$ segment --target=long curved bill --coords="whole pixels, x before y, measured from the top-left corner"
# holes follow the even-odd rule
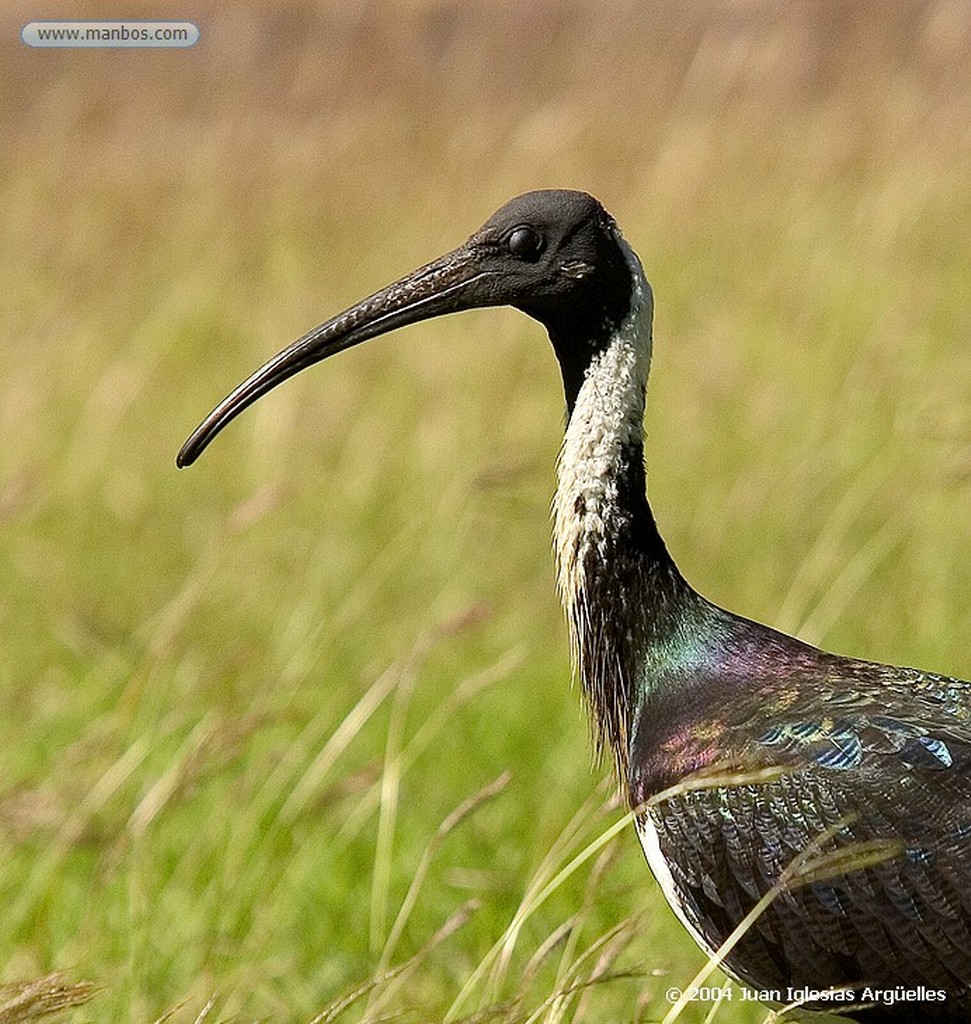
[[[180,468],[191,465],[220,431],[243,410],[281,383],[311,365],[372,338],[406,325],[449,313],[500,303],[495,287],[495,275],[477,262],[474,248],[467,244],[409,274],[309,332],[276,355],[240,384],[212,410],[186,441],[175,460]]]

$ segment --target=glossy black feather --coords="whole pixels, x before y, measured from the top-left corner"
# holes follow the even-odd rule
[[[755,990],[790,990],[849,985],[863,1002],[866,988],[945,991],[946,998],[853,1010],[858,1019],[872,1021],[967,1020],[971,1014],[971,734],[967,712],[971,685],[960,680],[833,656],[713,608],[710,643],[693,651],[694,665],[666,683],[654,679],[653,697],[642,705],[630,757],[631,801],[646,804],[686,917],[712,948],[720,946],[763,896],[785,876],[792,875],[727,958],[726,966]],[[847,1006],[825,999],[810,1006],[845,1012]]]

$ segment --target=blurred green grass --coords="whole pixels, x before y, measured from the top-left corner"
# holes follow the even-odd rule
[[[971,582],[966,539],[969,500],[971,24],[963,3],[886,3],[878,16],[848,1],[800,4],[416,4],[145,7],[143,17],[194,18],[203,38],[193,52],[27,51],[16,34],[38,11],[21,2],[4,5],[0,105],[0,337],[5,351],[0,460],[0,700],[0,872],[2,976],[9,981],[61,971],[102,988],[76,1020],[323,1020],[363,985],[339,1019],[442,1019],[584,1021],[661,1019],[667,985],[686,984],[705,961],[662,904],[629,829],[584,863],[529,915],[501,958],[487,956],[539,889],[621,816],[605,768],[592,767],[549,565],[548,507],[563,406],[555,367],[540,329],[509,311],[486,311],[421,326],[353,352],[290,383],[235,424],[190,472],[175,473],[173,455],[189,429],[245,372],[314,323],[465,237],[508,196],[535,186],[583,187],[602,198],[643,258],[657,295],[656,352],[647,423],[651,494],[663,532],[689,580],[717,602],[844,652],[967,675]],[[451,813],[508,771],[512,781],[443,833]],[[765,1012],[733,1002],[717,1009],[716,1021],[762,1020]],[[696,1003],[681,1018],[701,1022],[710,1008]]]

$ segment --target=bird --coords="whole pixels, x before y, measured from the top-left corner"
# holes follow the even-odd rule
[[[596,748],[611,754],[645,856],[668,903],[695,939],[735,980],[771,1002],[833,1012],[870,1024],[971,1020],[971,682],[833,654],[711,603],[686,581],[661,538],[647,495],[643,418],[653,341],[653,293],[638,257],[600,202],[585,192],[551,189],[529,192],[507,202],[462,244],[318,326],[267,361],[217,405],[184,443],[176,464],[188,467],[233,418],[284,380],[330,356],[408,324],[472,308],[509,305],[545,327],[562,376],[567,416],[551,512],[556,584],[567,620],[575,674],[591,719]]]

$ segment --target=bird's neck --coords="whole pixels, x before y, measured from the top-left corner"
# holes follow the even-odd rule
[[[643,446],[643,418],[651,349],[651,297],[636,257],[631,254],[635,275],[630,313],[597,348],[570,403],[569,419],[557,467],[558,481],[552,512],[558,588],[570,629],[573,658],[595,723],[598,745],[610,744],[621,772],[625,772],[631,715],[637,681],[646,658],[678,628],[683,605],[693,594],[673,563],[660,536],[647,499]]]

